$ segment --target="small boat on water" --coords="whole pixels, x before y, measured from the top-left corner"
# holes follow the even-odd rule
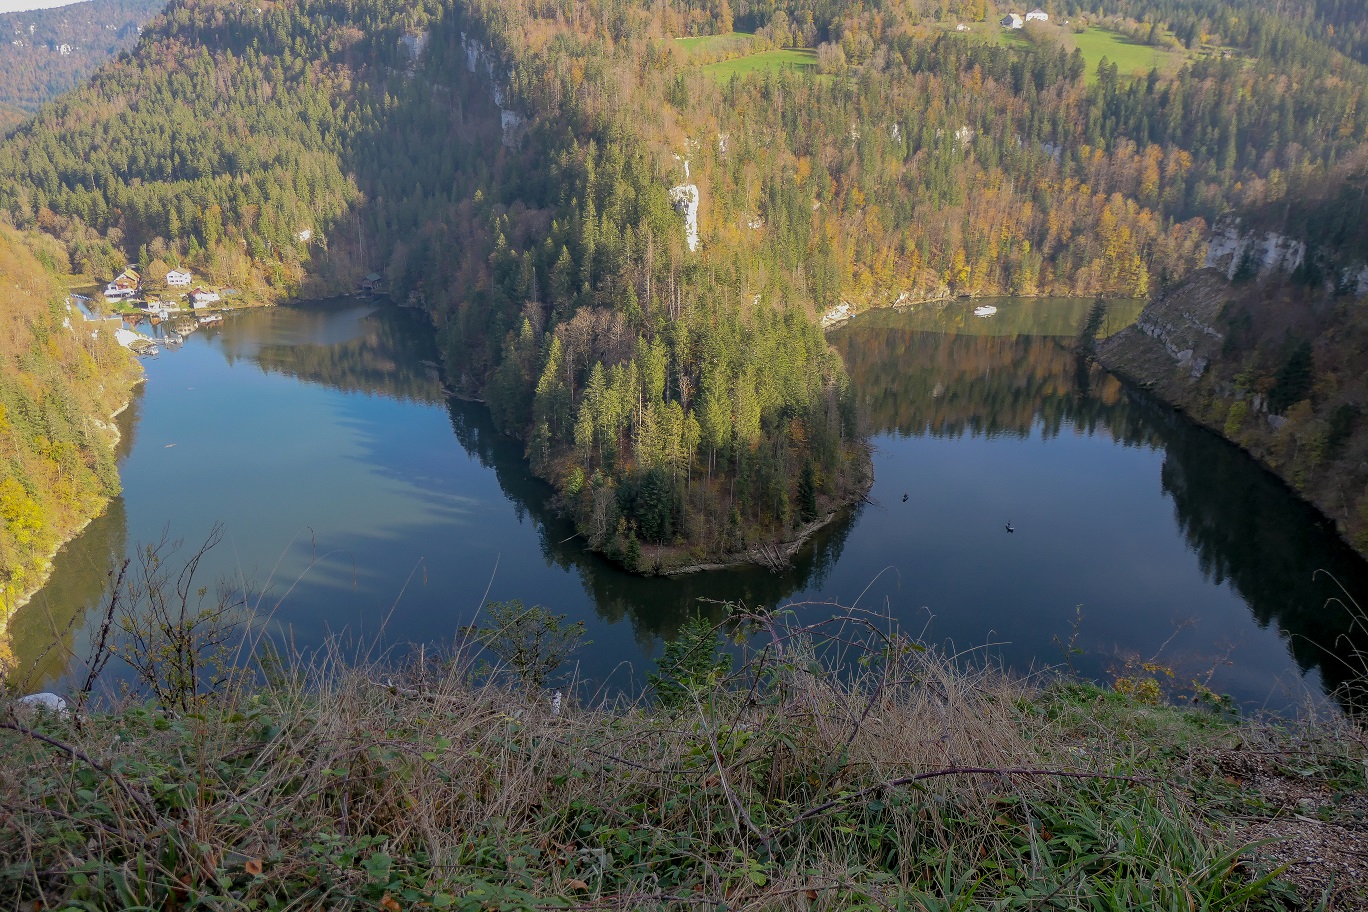
[[[997,307],[990,305],[982,305],[975,308],[973,312],[976,317],[987,317],[997,313]]]

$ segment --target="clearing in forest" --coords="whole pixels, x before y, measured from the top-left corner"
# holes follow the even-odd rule
[[[816,69],[817,57],[815,50],[803,48],[787,48],[776,50],[772,50],[710,64],[702,67],[703,71],[714,78],[725,82],[734,76],[788,69]]]
[[[1116,64],[1120,76],[1142,76],[1157,68],[1162,73],[1169,73],[1178,69],[1187,59],[1187,55],[1181,51],[1144,44],[1114,31],[1097,27],[1091,27],[1080,33],[1071,33],[1067,36],[1082,53],[1087,63],[1086,78],[1090,85],[1097,80],[1097,65],[1104,59]]]

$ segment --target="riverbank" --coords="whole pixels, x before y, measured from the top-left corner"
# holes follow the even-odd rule
[[[474,654],[402,668],[275,665],[268,682],[203,696],[188,716],[138,702],[73,717],[0,711],[0,890],[7,904],[79,905],[90,910],[191,903],[209,906],[506,909],[758,909],[1093,908],[1285,909],[1291,907],[1361,908],[1367,899],[1361,815],[1368,810],[1363,730],[1338,715],[1242,721],[1212,710],[1153,704],[1135,686],[1102,688],[1066,679],[1021,679],[957,666],[934,649],[882,635],[854,613],[840,616],[821,639],[863,657],[857,677],[828,666],[821,642],[776,618],[738,619],[767,629],[770,645],[718,681],[704,636],[705,662],[661,662],[671,705],[594,706],[472,679]]]
[[[12,662],[7,634],[10,620],[50,576],[53,556],[102,512],[119,489],[115,450],[119,432],[110,423],[128,403],[143,374],[135,359],[115,341],[113,333],[89,333],[79,316],[62,304],[65,294],[49,239],[0,228],[0,275],[6,276],[5,332],[0,333],[0,677]]]
[[[1363,454],[1368,447],[1368,426],[1357,420],[1362,399],[1361,360],[1353,349],[1359,335],[1348,325],[1336,334],[1325,329],[1316,364],[1307,345],[1306,390],[1296,394],[1297,401],[1276,405],[1279,377],[1262,377],[1242,348],[1248,345],[1251,331],[1281,332],[1276,323],[1310,311],[1304,291],[1277,281],[1238,287],[1215,270],[1200,270],[1145,308],[1135,325],[1098,344],[1097,354],[1103,367],[1182,411],[1190,419],[1238,447],[1322,515],[1341,539],[1363,556],[1368,558],[1368,498]],[[1290,331],[1279,340],[1283,349],[1289,348]],[[1313,392],[1311,378],[1319,370]],[[1255,321],[1249,311],[1261,311]]]
[[[32,582],[9,601],[0,604],[0,647],[8,640],[8,627],[10,622],[46,584],[51,574],[54,559],[67,544],[78,536],[96,519],[104,513],[112,498],[106,497],[99,501],[98,508],[79,519],[78,524],[67,534],[63,536],[35,568]],[[117,427],[117,419],[131,405],[133,389],[145,382],[145,376],[140,376],[128,389],[128,395],[123,404],[110,414],[107,421],[94,420],[93,423],[108,435],[110,450],[117,447],[123,436]],[[0,682],[4,679],[5,663],[3,659],[3,649],[0,649]]]
[[[819,532],[836,522],[848,519],[858,505],[866,500],[874,482],[872,458],[867,445],[862,452],[862,465],[855,481],[830,501],[831,506],[816,519],[797,528],[791,538],[781,541],[756,544],[743,551],[708,561],[678,564],[679,559],[687,560],[690,553],[681,548],[643,549],[643,565],[650,561],[656,575],[675,577],[742,566],[756,566],[779,572],[787,568],[799,551]]]

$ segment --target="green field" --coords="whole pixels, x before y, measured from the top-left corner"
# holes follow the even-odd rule
[[[1082,52],[1087,63],[1086,78],[1089,84],[1096,82],[1096,68],[1103,58],[1116,65],[1121,76],[1137,76],[1147,74],[1150,70],[1156,68],[1165,73],[1178,69],[1186,59],[1186,55],[1177,51],[1141,44],[1115,32],[1093,27],[1081,33],[1068,35],[1074,45]]]
[[[1034,40],[1030,30],[1015,30],[1003,28],[993,23],[974,23],[967,34],[973,38],[1011,47],[1031,47],[1035,41],[1051,40],[1062,42],[1070,51],[1076,46],[1082,53],[1086,62],[1086,82],[1091,85],[1096,82],[1096,68],[1103,58],[1116,65],[1121,76],[1143,76],[1156,66],[1163,74],[1175,71],[1190,57],[1182,51],[1141,44],[1121,34],[1099,27],[1091,27],[1080,33],[1053,25],[1033,27],[1036,33]]]
[[[692,54],[711,56],[725,55],[729,52],[743,52],[748,50],[753,37],[752,33],[742,32],[732,32],[719,35],[710,35],[675,39],[676,46]]]
[[[817,62],[816,52],[810,49],[790,49],[768,51],[747,56],[706,65],[702,68],[703,72],[720,81],[728,81],[734,76],[744,76],[749,74],[788,69],[815,69]]]

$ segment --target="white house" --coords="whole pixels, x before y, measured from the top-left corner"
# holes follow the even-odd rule
[[[218,293],[200,288],[196,288],[190,295],[192,307],[198,309],[220,301],[221,297]]]
[[[171,270],[166,275],[166,284],[170,287],[188,287],[192,281],[192,275],[189,271]]]
[[[1024,26],[1024,22],[1022,16],[1016,13],[1010,13],[1001,20],[1001,26],[1005,28],[1020,29]]]
[[[1037,8],[1025,14],[1025,21],[1028,22],[1035,21],[1046,22],[1050,19],[1048,15],[1044,10]]]
[[[115,280],[106,286],[104,296],[110,300],[123,300],[134,297],[137,292],[139,281],[137,274],[130,268],[121,273]]]

